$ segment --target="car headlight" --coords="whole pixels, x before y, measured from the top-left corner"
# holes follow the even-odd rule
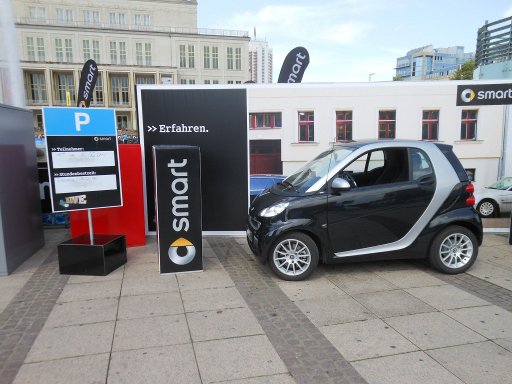
[[[289,204],[288,202],[282,202],[277,204],[276,204],[264,209],[260,212],[260,216],[265,217],[273,217],[281,213],[286,209]]]

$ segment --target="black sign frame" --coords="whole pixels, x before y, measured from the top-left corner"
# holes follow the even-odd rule
[[[247,92],[246,86],[236,85],[230,87],[208,86],[137,85],[137,100],[139,133],[143,160],[146,225],[146,233],[155,233],[156,227],[154,197],[154,182],[152,156],[152,146],[157,145],[186,145],[199,147],[201,151],[202,165],[202,220],[204,233],[225,234],[238,234],[244,231],[249,200],[249,158]]]

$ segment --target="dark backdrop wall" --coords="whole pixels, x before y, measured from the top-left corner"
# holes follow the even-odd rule
[[[157,145],[189,145],[201,147],[201,180],[203,211],[203,231],[223,232],[244,230],[248,204],[248,151],[247,124],[247,104],[246,89],[226,89],[178,88],[158,86],[140,86],[137,91],[139,116],[139,128],[144,157],[147,219],[147,227],[149,231],[155,231],[154,183],[152,153],[152,146]]]

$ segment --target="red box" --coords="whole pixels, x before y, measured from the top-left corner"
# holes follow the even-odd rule
[[[124,234],[126,238],[127,247],[141,246],[146,245],[143,190],[142,161],[140,144],[119,144],[120,171],[122,186],[123,206],[119,207],[95,209],[91,210],[93,222],[93,230],[95,234]],[[80,211],[70,212],[71,236],[74,238],[89,233],[89,227],[86,210]]]

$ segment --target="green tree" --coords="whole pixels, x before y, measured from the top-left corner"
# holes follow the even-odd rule
[[[475,60],[470,60],[461,65],[462,66],[453,73],[450,78],[452,80],[469,80],[473,79],[473,73],[475,65]]]
[[[403,79],[403,77],[399,76],[393,76],[393,81],[402,81]]]

